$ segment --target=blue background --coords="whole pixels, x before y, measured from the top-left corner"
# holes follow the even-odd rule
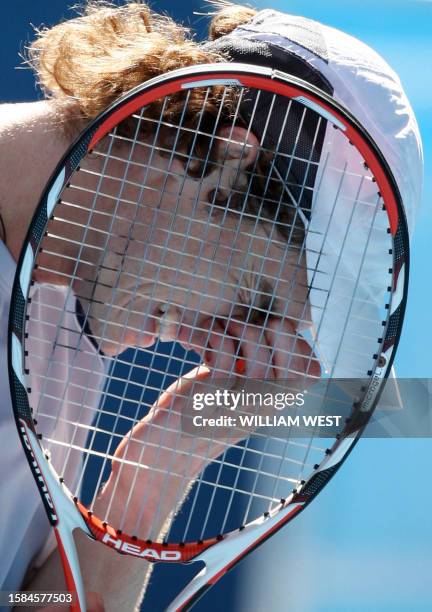
[[[359,443],[344,467],[310,508],[252,555],[213,589],[196,607],[196,611],[213,610],[260,612],[264,610],[304,612],[390,612],[431,610],[432,523],[431,519],[432,493],[430,471],[432,440],[364,440]],[[432,74],[432,1],[400,0],[288,0],[282,2],[273,0],[270,7],[316,19],[356,36],[375,48],[398,73],[416,113],[424,144],[426,176],[423,200],[412,245],[412,260],[410,294],[404,330],[396,363],[400,377],[431,377],[430,286],[432,219],[431,196],[432,123],[431,110]],[[36,2],[29,0],[17,0],[2,7],[3,28],[0,46],[2,73],[0,84],[0,101],[28,101],[39,97],[30,70],[14,68],[20,64],[18,53],[32,37],[30,24],[55,24],[61,18],[73,16],[70,1]],[[167,568],[160,566],[155,573],[146,601],[145,609],[158,612],[186,580],[190,568]],[[193,26],[203,37],[207,20],[191,15],[194,10],[205,11],[204,2],[159,1],[151,3],[155,10],[163,10]],[[254,6],[263,8],[270,5],[255,1]]]

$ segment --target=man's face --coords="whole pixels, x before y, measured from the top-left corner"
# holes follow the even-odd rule
[[[306,303],[307,282],[303,262],[298,249],[290,248],[273,223],[259,221],[246,207],[242,211],[230,210],[226,200],[234,184],[242,183],[242,174],[254,153],[251,146],[226,151],[226,142],[221,142],[225,149],[224,162],[216,165],[203,180],[190,177],[187,159],[179,159],[148,146],[117,146],[111,150],[108,164],[105,155],[99,156],[80,172],[80,185],[69,189],[86,208],[91,208],[96,194],[95,212],[86,218],[88,247],[81,253],[78,276],[82,279],[74,283],[74,290],[81,299],[93,334],[106,355],[115,355],[132,346],[144,348],[152,346],[157,339],[180,342],[184,347],[196,349],[208,363],[223,373],[232,371],[239,356],[245,361],[248,375],[286,377],[293,361],[293,345],[297,321],[308,318]]]

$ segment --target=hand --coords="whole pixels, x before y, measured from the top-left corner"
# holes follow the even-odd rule
[[[153,540],[168,516],[185,494],[190,482],[196,478],[211,459],[222,453],[227,444],[199,438],[183,432],[181,419],[187,405],[191,403],[190,394],[197,384],[203,383],[210,377],[210,370],[205,366],[199,366],[172,384],[160,397],[147,416],[138,423],[123,439],[114,453],[115,457],[109,479],[95,505],[95,513],[102,519],[108,513],[107,521],[114,527],[132,534],[142,534],[144,529],[148,538],[151,530]],[[128,499],[127,510],[124,505]]]
[[[189,434],[183,419],[191,414],[192,393],[205,393],[221,387],[212,382],[210,375],[218,371],[218,364],[214,362],[209,367],[202,365],[196,368],[170,386],[160,397],[147,416],[124,437],[115,451],[111,474],[95,506],[95,513],[114,527],[145,538],[156,539],[168,516],[184,498],[192,483],[210,462],[221,454],[229,446],[248,436],[253,429],[227,429],[225,434],[219,431],[217,439]],[[240,323],[231,323],[230,334],[241,339],[242,356],[248,363],[246,376],[257,378],[266,376],[264,369],[271,371],[266,377],[271,381],[286,378],[301,382],[303,388],[314,382],[319,373],[319,364],[310,346],[296,335],[289,322],[274,319],[266,331],[266,344],[258,349],[259,353],[257,359],[258,330],[252,326]],[[245,377],[235,376],[229,380],[230,390],[245,387]],[[229,352],[223,351],[226,360]]]

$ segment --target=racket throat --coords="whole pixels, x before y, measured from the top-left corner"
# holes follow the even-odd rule
[[[20,425],[23,435],[23,439],[30,457],[33,471],[35,471],[42,499],[47,501],[51,510],[51,516],[65,577],[67,589],[72,595],[73,599],[70,609],[74,612],[86,612],[86,608],[84,587],[80,568],[78,555],[72,532],[78,527],[88,535],[92,537],[73,500],[71,494],[64,484],[60,484],[58,478],[51,465],[44,456],[44,452],[38,442],[34,432],[30,430],[24,420],[20,419]]]
[[[72,594],[72,601],[70,608],[70,612],[86,612],[86,607],[85,592],[80,568],[79,559],[73,536],[73,532],[68,529],[61,529],[58,525],[54,529],[66,583],[67,591]]]
[[[303,503],[287,504],[281,512],[282,516],[276,512],[268,517],[262,516],[241,530],[227,534],[224,539],[208,549],[196,559],[204,562],[205,566],[179,594],[167,608],[167,612],[183,612],[190,609],[203,595],[211,587],[235,565],[278,529],[294,515],[304,507]]]

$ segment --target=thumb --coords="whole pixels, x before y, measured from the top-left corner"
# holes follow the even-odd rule
[[[210,369],[204,365],[199,365],[186,374],[182,376],[172,384],[161,394],[153,408],[153,410],[158,409],[163,409],[168,407],[174,399],[182,401],[186,398],[188,393],[196,383],[205,381],[210,375]]]

